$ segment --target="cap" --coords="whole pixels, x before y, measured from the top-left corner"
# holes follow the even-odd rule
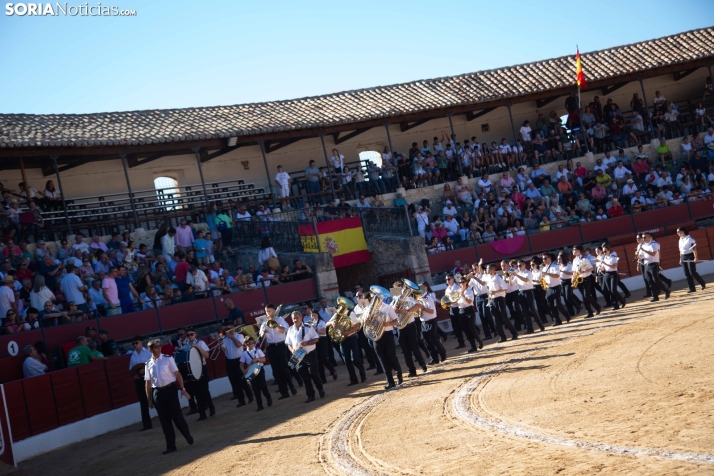
[[[633,179],[629,179],[628,178],[627,183],[634,183],[634,180]]]
[[[14,277],[11,275],[8,274],[4,276],[3,281],[3,282],[8,283],[13,283],[14,281]]]
[[[45,244],[45,241],[43,240],[39,240],[37,243],[37,245],[44,244]]]
[[[99,329],[98,333],[101,334],[103,334],[108,335],[108,331],[103,329]]]
[[[449,200],[446,200],[445,204],[448,205],[453,203]]]

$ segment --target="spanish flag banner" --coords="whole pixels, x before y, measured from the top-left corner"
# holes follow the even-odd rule
[[[587,86],[587,84],[584,72],[582,68],[581,59],[580,60],[579,50],[576,45],[576,81],[579,88],[583,88]]]
[[[335,267],[337,268],[359,263],[370,261],[371,257],[368,250],[360,217],[348,218],[317,223],[317,238],[315,234],[315,228],[312,224],[299,226],[298,229],[305,252],[328,252],[332,254]]]

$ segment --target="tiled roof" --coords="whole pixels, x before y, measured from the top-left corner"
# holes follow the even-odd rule
[[[0,114],[0,151],[5,147],[124,145],[152,144],[243,136],[332,126],[416,113],[507,98],[513,98],[575,85],[575,59],[573,55],[537,62],[460,75],[289,100],[229,106],[69,115]],[[611,79],[632,73],[714,57],[714,28],[710,27],[643,42],[582,54],[583,67],[589,82]]]

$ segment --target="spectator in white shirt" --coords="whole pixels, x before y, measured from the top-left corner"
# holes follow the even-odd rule
[[[452,215],[446,215],[443,225],[447,232],[448,236],[453,237],[458,233],[459,226],[457,222]]]
[[[704,135],[703,140],[704,145],[708,145],[710,142],[714,141],[714,129],[713,127],[709,127],[707,132],[708,133]]]
[[[356,207],[366,209],[371,207],[370,203],[366,200],[364,196],[360,196],[358,201],[356,203]]]
[[[530,124],[528,120],[525,120],[520,130],[520,135],[522,140],[525,144],[529,144],[531,141],[531,129]]]
[[[447,216],[455,216],[458,214],[458,210],[453,205],[451,201],[452,200],[446,200],[445,205],[442,210],[442,215]]]
[[[626,184],[627,176],[632,176],[632,171],[625,167],[624,167],[623,163],[620,159],[617,164],[613,171],[613,175],[619,187],[622,187],[625,182]]]
[[[192,286],[195,294],[205,294],[208,289],[209,283],[207,278],[204,272],[194,266],[190,266],[186,281],[187,284]]]

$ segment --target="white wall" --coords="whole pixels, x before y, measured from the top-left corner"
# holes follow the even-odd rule
[[[92,163],[71,169],[61,175],[67,199],[113,193],[126,193],[126,186],[121,161],[117,160]],[[269,187],[259,146],[254,145],[241,148],[203,164],[204,180],[211,182],[242,179],[259,187]],[[194,154],[162,158],[145,165],[129,169],[130,180],[134,191],[153,189],[153,178],[163,175],[175,177],[181,186],[201,184]],[[468,123],[464,114],[453,117],[454,128],[459,140],[476,136],[480,142],[499,142],[502,137],[513,143],[513,134],[507,108],[501,107]],[[701,68],[676,83],[672,74],[645,80],[646,95],[650,106],[656,89],[660,89],[664,95],[682,108],[685,100],[700,96],[708,70]],[[282,164],[289,171],[304,170],[311,158],[320,166],[325,162],[320,138],[316,137],[299,141],[268,155],[268,167],[272,182],[278,164]],[[406,152],[414,141],[421,145],[424,138],[431,143],[434,136],[441,137],[441,131],[450,133],[449,121],[446,117],[432,120],[403,134],[397,123],[389,127],[393,146],[397,151]],[[331,135],[325,137],[328,156],[334,146],[350,160],[357,160],[359,152],[366,150],[382,151],[387,142],[386,132],[383,127],[376,127],[336,147]],[[511,108],[517,130],[526,118],[534,124],[539,112],[548,115],[553,109],[560,115],[565,113],[564,96],[538,110],[534,102],[516,104]],[[629,103],[633,93],[642,94],[639,82],[632,82],[609,95],[602,95],[600,90],[582,93],[582,104],[587,105],[598,94],[604,105],[609,97],[624,110],[630,110]],[[54,179],[54,175],[43,178],[40,169],[27,169],[28,180],[35,188],[42,189],[47,179]],[[20,170],[5,170],[2,175],[2,182],[14,188],[21,179]],[[482,124],[488,124],[490,130],[486,133],[481,132]],[[249,161],[249,170],[245,170],[240,161]]]

